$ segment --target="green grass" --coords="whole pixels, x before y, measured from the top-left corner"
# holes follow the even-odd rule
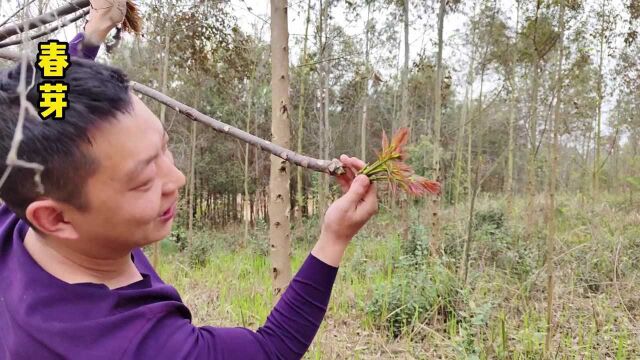
[[[544,253],[545,228],[539,209],[525,209],[523,201],[517,201],[513,214],[505,214],[502,199],[483,198],[479,201],[475,241],[472,245],[468,283],[464,286],[457,276],[466,230],[466,209],[462,206],[443,210],[442,218],[445,225],[445,258],[434,260],[416,253],[416,247],[401,241],[399,223],[392,213],[383,211],[353,241],[343,261],[326,318],[306,359],[370,359],[387,358],[410,359],[454,358],[463,359],[541,359],[546,332],[546,276]],[[640,253],[640,215],[637,208],[628,206],[623,198],[609,196],[606,202],[591,207],[570,196],[558,198],[558,237],[554,308],[555,322],[552,350],[553,359],[632,359],[640,357],[640,287],[637,282]],[[157,270],[163,279],[176,287],[199,325],[260,327],[273,305],[268,259],[265,255],[266,228],[262,226],[251,234],[252,240],[247,248],[236,249],[238,229],[213,232],[198,232],[196,239],[204,244],[206,259],[200,266],[191,266],[188,254],[180,253],[170,240],[163,241],[163,259]],[[294,236],[293,269],[297,270],[313,245],[318,226],[311,220]],[[532,238],[526,241],[524,225],[527,216],[538,218]],[[417,231],[411,241],[429,241],[429,232]]]

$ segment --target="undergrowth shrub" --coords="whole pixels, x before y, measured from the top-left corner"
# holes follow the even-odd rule
[[[250,249],[257,254],[264,256],[269,256],[269,238],[268,223],[263,219],[256,220],[255,229],[249,232],[248,244],[247,244]]]
[[[175,244],[176,248],[181,252],[185,250],[187,246],[187,235],[186,231],[183,227],[179,226],[177,226],[172,229],[170,234],[169,235],[168,239]]]
[[[440,318],[447,320],[460,304],[460,285],[455,275],[437,262],[422,267],[418,270],[397,271],[389,282],[382,284],[374,290],[374,294],[366,310],[368,315],[372,317],[376,325],[387,330],[392,337],[396,338],[406,332],[410,332],[418,325],[424,322],[428,318],[437,313]]]
[[[430,254],[429,243],[429,235],[427,229],[421,224],[415,224],[415,223],[410,226],[409,235],[409,239],[403,242],[401,247],[402,253],[400,260],[400,266],[409,267],[417,267],[424,266]]]
[[[211,255],[211,248],[212,242],[210,238],[210,233],[199,232],[194,235],[191,246],[187,246],[186,251],[187,260],[189,265],[193,268],[201,267],[205,265],[208,259]]]
[[[487,209],[482,209],[475,212],[474,217],[474,227],[476,230],[481,229],[485,229],[494,231],[498,231],[505,226],[505,216],[504,212],[501,208],[495,207],[491,207]]]
[[[442,319],[449,319],[459,306],[463,304],[461,293],[461,284],[455,274],[445,267],[442,262],[430,259],[429,248],[429,235],[425,227],[420,224],[412,224],[409,233],[409,239],[402,243],[402,254],[391,278],[377,286],[374,290],[373,296],[366,309],[367,313],[378,327],[386,329],[392,337],[396,338],[406,332],[410,332],[417,326],[436,314]]]

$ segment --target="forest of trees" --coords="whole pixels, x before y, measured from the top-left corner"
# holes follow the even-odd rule
[[[411,159],[417,171],[443,182],[442,206],[467,201],[474,188],[486,193],[533,198],[546,192],[552,169],[550,155],[553,149],[557,157],[557,191],[578,194],[586,203],[596,201],[603,191],[625,192],[631,200],[638,181],[638,75],[637,3],[534,1],[503,4],[493,1],[427,3],[330,1],[322,3],[302,2],[288,12],[304,19],[304,34],[291,35],[290,82],[290,145],[299,152],[328,159],[345,152],[371,161],[383,130],[391,133],[400,126],[410,126],[414,153]],[[253,24],[253,33],[241,30],[233,16],[232,4],[216,1],[203,3],[175,2],[147,3],[145,36],[126,42],[107,58],[144,82],[220,120],[264,138],[271,138],[271,65],[268,20],[262,18]],[[177,120],[171,109],[165,110],[154,104],[172,132],[178,162],[187,170],[194,147],[194,215],[198,226],[213,227],[248,218],[251,225],[268,214],[265,198],[268,186],[268,155],[217,134]],[[292,170],[290,181],[292,219],[322,212],[330,183],[313,172]],[[448,40],[442,37],[442,26],[449,21],[466,21],[460,32],[455,34],[456,59],[442,59]],[[408,20],[424,23],[423,44],[415,57],[410,57],[409,26],[401,26]],[[346,26],[362,28],[360,36],[347,35]],[[342,23],[334,22],[333,12],[341,12]],[[474,175],[477,166],[481,184],[475,184]]]
[[[122,68],[136,81],[160,91],[220,121],[314,158],[329,160],[345,153],[369,161],[375,158],[383,131],[390,135],[402,126],[411,128],[409,161],[418,174],[442,182],[442,195],[414,199],[380,189],[381,213],[373,222],[370,237],[397,236],[401,254],[412,253],[411,271],[403,272],[402,287],[414,280],[433,285],[451,281],[428,306],[401,295],[397,308],[387,299],[371,327],[389,329],[390,337],[403,339],[400,352],[380,350],[379,354],[411,358],[469,357],[536,358],[542,354],[582,358],[592,350],[597,358],[632,358],[640,355],[640,303],[637,296],[637,263],[640,259],[640,47],[640,0],[428,0],[328,0],[272,1],[255,8],[245,1],[139,0],[145,26],[141,36],[127,35],[98,59]],[[261,150],[186,119],[172,109],[144,99],[168,129],[176,162],[188,177],[173,241],[197,248],[199,234],[232,233],[233,248],[254,251],[255,239],[263,239],[258,254],[272,253],[276,294],[287,285],[291,275],[290,255],[315,236],[325,208],[341,194],[329,175],[289,165]],[[483,285],[481,272],[502,267],[518,290],[501,300],[479,301],[498,289]],[[362,313],[376,308],[375,283],[362,292]],[[586,341],[590,330],[563,325],[573,303],[582,328],[593,329],[595,341]],[[353,261],[375,270],[373,254],[354,250]],[[598,296],[576,295],[561,284],[570,284]],[[15,2],[2,2],[2,15],[17,10]],[[37,0],[40,12],[62,5]],[[538,327],[525,325],[538,312]],[[387,288],[398,286],[397,279],[388,279]],[[273,193],[284,201],[276,207]],[[424,342],[442,341],[442,348]],[[509,296],[520,306],[510,308]],[[480,331],[473,321],[484,321]],[[486,319],[475,317],[481,309]]]

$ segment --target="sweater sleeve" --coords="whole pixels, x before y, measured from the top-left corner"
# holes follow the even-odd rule
[[[86,43],[84,33],[80,32],[69,42],[69,55],[72,57],[77,57],[86,59],[91,60],[95,60],[100,48],[100,45],[94,46]]]
[[[264,326],[257,331],[258,339],[275,353],[275,358],[290,359],[300,359],[307,350],[316,334],[325,315],[338,269],[323,262],[310,254],[270,314]]]
[[[130,359],[152,358],[159,359],[173,359],[222,360],[245,359],[259,360],[276,359],[281,360],[300,359],[304,356],[317,332],[325,315],[338,268],[332,267],[310,254],[268,317],[265,324],[255,332],[245,328],[227,328],[208,326],[196,327],[179,312],[166,308],[147,315],[148,319],[146,323],[137,335],[123,358]]]
[[[328,265],[310,254],[268,317],[266,323],[255,332],[240,328],[220,328],[208,327],[200,328],[203,337],[207,338],[208,345],[200,349],[198,359],[301,359],[309,348],[318,330],[325,315],[338,269]]]

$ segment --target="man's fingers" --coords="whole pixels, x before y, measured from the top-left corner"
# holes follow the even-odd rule
[[[336,177],[338,182],[340,185],[343,193],[349,193],[353,188],[355,179],[358,177],[357,174],[366,164],[361,160],[357,158],[353,157],[349,157],[343,154],[340,156],[340,160],[344,166],[345,174]],[[367,187],[369,183],[368,177],[366,180],[360,180],[364,182],[362,184],[366,183]],[[363,190],[361,195],[364,196],[366,188]],[[359,201],[363,198],[361,197],[357,200]],[[356,186],[362,186],[360,185],[356,184]]]
[[[377,190],[375,184],[372,183],[364,195],[362,202],[358,205],[357,210],[366,220],[378,211],[378,207]]]
[[[343,154],[340,157],[340,161],[343,163],[345,172],[344,174],[336,176],[337,180],[340,185],[342,192],[345,193],[348,191],[351,184],[356,175],[353,169],[347,165],[349,161],[347,156]]]
[[[370,182],[368,178],[364,175],[358,175],[351,183],[349,189],[343,197],[355,208],[364,197],[366,193],[370,186]]]
[[[357,173],[360,170],[366,166],[366,164],[361,160],[355,157],[349,157],[344,154],[340,156],[340,160],[346,167],[351,168]]]
[[[346,174],[345,175],[341,175],[336,177],[336,179],[340,186],[343,193],[346,193],[349,189],[349,188],[351,181]]]
[[[352,157],[348,159],[348,166],[353,168],[357,171],[359,171],[367,165],[361,160],[357,158],[353,157]]]

